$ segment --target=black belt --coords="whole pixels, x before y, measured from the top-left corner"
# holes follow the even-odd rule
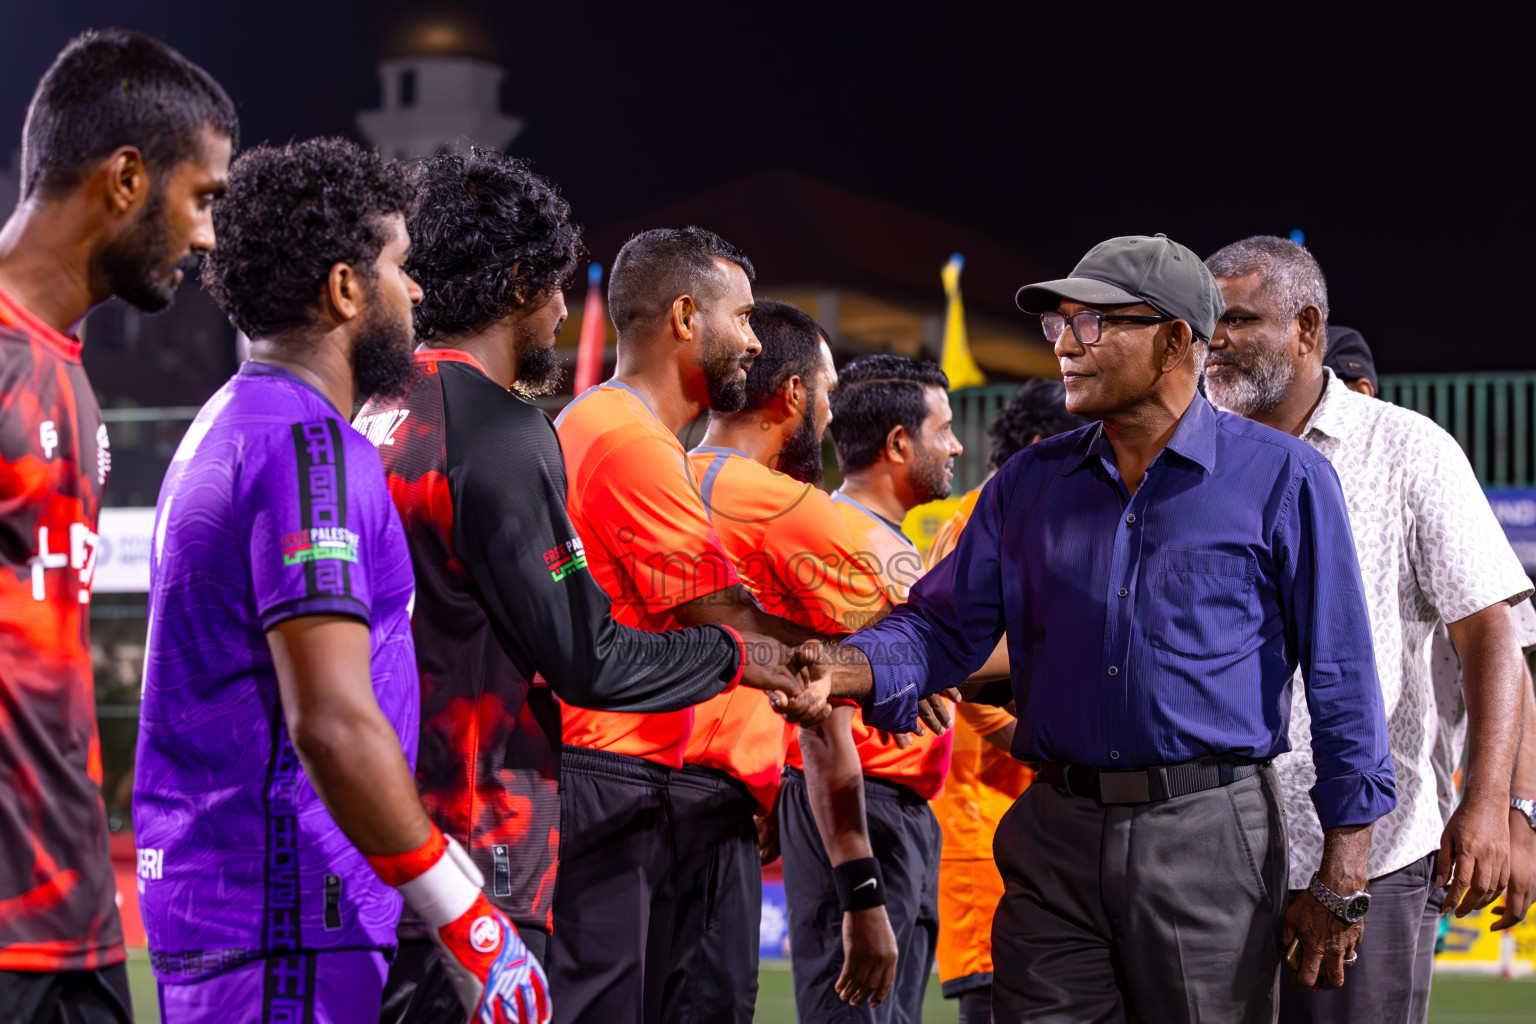
[[[1095,799],[1103,804],[1139,804],[1160,801],[1225,786],[1254,775],[1269,765],[1269,761],[1254,762],[1215,757],[1207,757],[1175,765],[1159,766],[1140,771],[1103,771],[1087,766],[1057,762],[1042,762],[1037,769],[1037,777],[1071,795]]]

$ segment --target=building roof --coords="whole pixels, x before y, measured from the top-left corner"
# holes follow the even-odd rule
[[[759,282],[771,286],[816,284],[852,288],[878,296],[922,294],[941,302],[940,270],[953,252],[964,253],[963,295],[968,307],[1018,317],[1012,297],[1021,284],[1050,277],[1026,259],[975,230],[952,225],[922,213],[830,185],[791,171],[762,171],[688,199],[591,231],[587,241],[594,258],[608,266],[625,240],[634,233],[654,227],[696,224],[719,233],[747,254],[757,268]]]
[[[1057,374],[1057,363],[1036,322],[1016,308],[1012,298],[1020,285],[1050,277],[1024,258],[981,233],[902,207],[782,170],[756,173],[699,195],[592,230],[586,240],[594,259],[608,267],[625,241],[640,230],[693,224],[713,230],[746,253],[757,269],[756,292],[798,304],[820,320],[847,354],[875,350],[938,358],[942,336],[943,292],[939,273],[953,252],[965,257],[961,287],[973,355],[987,372],[1019,377]]]

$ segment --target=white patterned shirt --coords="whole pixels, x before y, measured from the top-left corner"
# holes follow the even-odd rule
[[[1370,875],[1378,878],[1438,850],[1443,829],[1432,754],[1439,725],[1428,657],[1431,635],[1442,622],[1454,622],[1502,601],[1513,604],[1532,594],[1531,584],[1499,525],[1463,451],[1451,436],[1424,415],[1351,391],[1326,369],[1328,383],[1300,437],[1331,460],[1343,488],[1366,594],[1379,680],[1382,688],[1396,776],[1398,806],[1374,824],[1370,856]],[[1287,817],[1291,887],[1303,887],[1320,865],[1324,838],[1308,793],[1315,781],[1305,689],[1299,682],[1293,688],[1289,752],[1276,759]]]

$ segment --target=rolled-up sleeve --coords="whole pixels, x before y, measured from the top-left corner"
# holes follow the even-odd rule
[[[975,512],[956,548],[914,586],[907,601],[878,623],[853,634],[845,643],[863,652],[873,668],[874,694],[863,719],[869,726],[893,732],[911,732],[916,722],[918,701],[925,696],[959,684],[985,663],[1004,631],[1000,562],[1002,497],[1017,475],[1004,470],[984,487]]]
[[[1310,794],[1323,829],[1370,824],[1397,806],[1395,780],[1382,695],[1376,671],[1367,605],[1343,494],[1332,465],[1322,458],[1301,470],[1277,521],[1275,544],[1280,573],[1279,588],[1287,630],[1298,654],[1311,720],[1313,758],[1317,781]]]

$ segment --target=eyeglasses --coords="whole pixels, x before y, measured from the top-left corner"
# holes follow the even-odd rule
[[[1085,345],[1096,344],[1101,338],[1103,321],[1148,324],[1171,322],[1178,318],[1163,316],[1101,314],[1088,309],[1074,314],[1069,318],[1056,311],[1039,314],[1044,335],[1047,341],[1053,345],[1060,339],[1070,319],[1073,332],[1079,342]]]

